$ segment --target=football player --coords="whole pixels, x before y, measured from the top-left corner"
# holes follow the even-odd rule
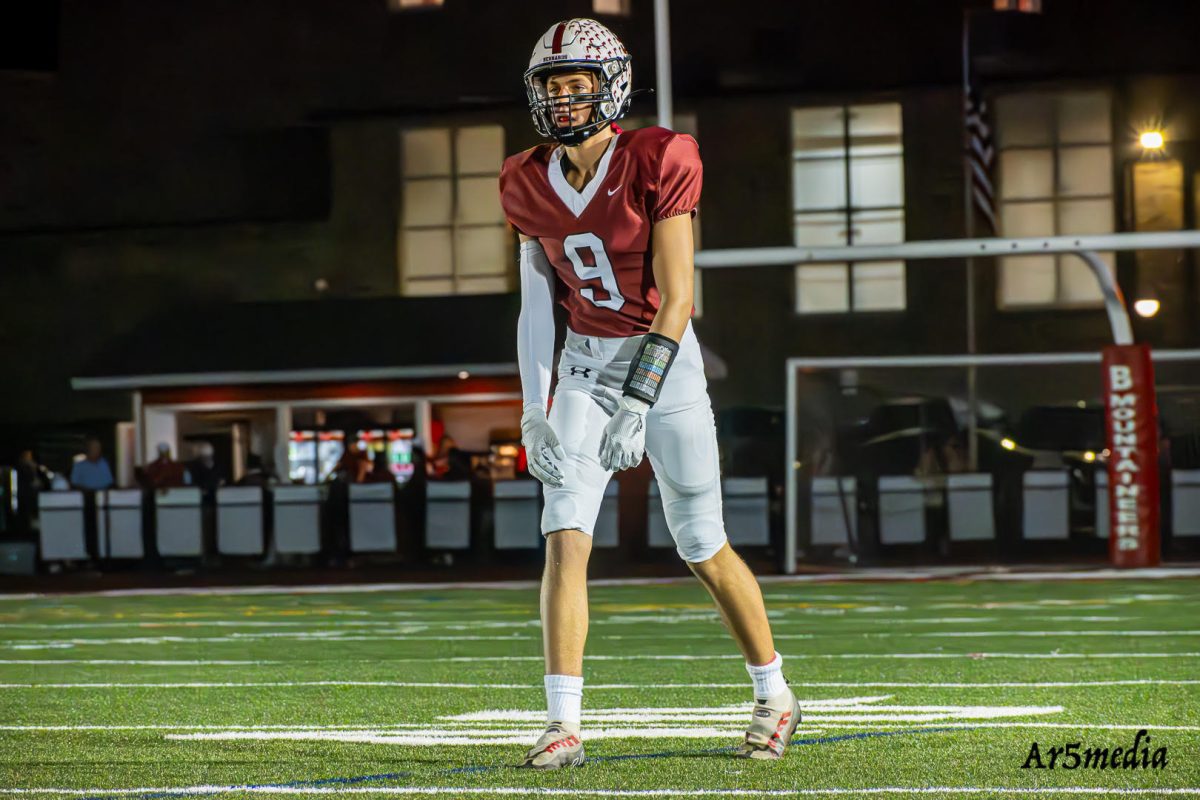
[[[531,473],[545,485],[541,530],[548,544],[541,594],[548,724],[522,765],[547,770],[584,762],[581,734],[582,664],[588,621],[586,574],[593,528],[605,488],[614,471],[636,467],[648,452],[678,553],[710,593],[745,660],[756,699],[751,724],[736,754],[757,759],[781,758],[800,719],[798,703],[784,679],[757,580],[729,545],[723,528],[717,441],[699,345],[691,324],[694,267],[691,219],[700,197],[702,168],[696,140],[660,127],[623,131],[615,124],[630,106],[631,58],[617,36],[593,19],[573,19],[555,24],[537,41],[524,78],[532,120],[541,135],[555,140],[506,159],[499,179],[505,217],[520,234],[521,308],[518,325],[518,354],[523,393],[522,437]],[[548,401],[555,338],[554,303],[567,310],[567,331],[552,405]]]

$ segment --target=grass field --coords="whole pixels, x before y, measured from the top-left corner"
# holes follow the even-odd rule
[[[510,768],[541,729],[544,705],[536,588],[412,588],[404,590],[58,596],[0,599],[0,795],[39,797],[245,797],[339,794],[469,797],[491,794],[575,796],[680,796],[864,796],[925,793],[940,797],[1200,795],[1200,580],[1056,580],[1024,581],[862,582],[770,582],[763,585],[785,667],[805,713],[792,748],[782,762],[744,762],[728,756],[749,718],[749,680],[705,593],[695,584],[593,586],[583,728],[590,762],[577,770],[534,774]],[[1141,727],[1168,753],[1165,769],[1062,769],[1022,769],[1035,740],[1047,765],[1050,747],[1128,748]]]

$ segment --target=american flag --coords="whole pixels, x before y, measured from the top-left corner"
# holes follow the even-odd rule
[[[965,94],[966,158],[970,172],[971,190],[975,208],[986,221],[992,235],[999,235],[999,227],[996,216],[993,175],[996,156],[987,102],[983,99],[974,86],[968,83]]]

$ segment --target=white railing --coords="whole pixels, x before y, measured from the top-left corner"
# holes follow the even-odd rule
[[[1173,232],[1134,233],[1006,239],[1001,238],[940,240],[884,245],[810,248],[802,247],[773,247],[717,250],[703,250],[695,254],[695,266],[702,268],[721,268],[795,265],[800,264],[987,257],[1069,253],[1079,255],[1091,268],[1101,287],[1115,343],[1130,345],[1133,341],[1127,307],[1112,272],[1099,256],[1098,252],[1143,250],[1200,248],[1200,231]]]

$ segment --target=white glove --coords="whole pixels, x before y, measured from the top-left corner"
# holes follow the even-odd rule
[[[618,409],[607,424],[603,432],[599,453],[601,465],[607,470],[617,471],[635,467],[642,462],[645,445],[645,429],[646,417],[650,405],[640,399],[626,395],[621,398]]]
[[[522,443],[526,449],[528,467],[531,474],[545,485],[557,488],[563,486],[563,475],[560,465],[566,458],[565,452],[547,419],[545,409],[540,405],[532,403],[525,405],[521,422]]]

